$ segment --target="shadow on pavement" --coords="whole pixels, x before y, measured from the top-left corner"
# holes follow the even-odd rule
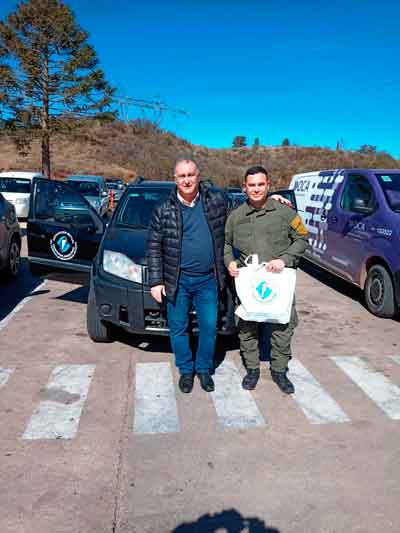
[[[273,527],[268,527],[263,520],[255,517],[243,517],[236,509],[230,509],[212,515],[207,513],[194,522],[183,523],[175,528],[171,533],[214,533],[218,532],[231,533],[240,533],[246,530],[250,533],[279,533],[279,530]]]
[[[0,321],[2,320],[25,298],[29,296],[35,296],[49,292],[47,289],[39,290],[32,294],[32,293],[43,281],[42,279],[33,277],[30,273],[27,258],[23,257],[21,260],[20,273],[18,277],[14,279],[10,279],[0,278]]]
[[[85,286],[80,286],[62,295],[55,298],[56,299],[70,302],[81,303],[86,305],[88,300],[89,287],[84,285]]]

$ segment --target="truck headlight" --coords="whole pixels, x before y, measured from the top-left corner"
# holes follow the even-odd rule
[[[138,283],[142,283],[142,266],[135,263],[125,255],[120,253],[108,250],[104,250],[103,259],[103,269],[107,272],[116,276]]]

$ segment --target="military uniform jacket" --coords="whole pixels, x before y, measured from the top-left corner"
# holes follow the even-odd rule
[[[224,261],[227,268],[231,261],[237,261],[239,265],[244,265],[244,261],[249,254],[258,254],[260,262],[267,262],[274,259],[280,259],[284,261],[286,267],[297,268],[300,257],[304,254],[307,242],[307,231],[300,216],[293,210],[288,207],[273,200],[269,199],[263,208],[259,209],[254,208],[248,201],[241,205],[230,214],[226,224],[225,233]]]

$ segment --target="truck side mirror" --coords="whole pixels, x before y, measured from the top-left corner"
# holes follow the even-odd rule
[[[367,205],[367,201],[363,198],[359,197],[356,197],[352,199],[351,205],[350,207],[352,211],[363,214],[370,214],[374,212],[374,207],[371,207]]]

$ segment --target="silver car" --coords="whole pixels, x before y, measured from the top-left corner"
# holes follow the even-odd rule
[[[102,217],[106,216],[109,208],[109,195],[106,187],[105,178],[102,176],[88,175],[74,175],[66,177],[66,183],[71,187],[84,196],[84,197],[97,212]]]
[[[16,214],[15,207],[5,199],[3,195],[0,192],[0,270],[2,275],[14,277],[18,276],[20,265],[21,237],[20,228]]]

